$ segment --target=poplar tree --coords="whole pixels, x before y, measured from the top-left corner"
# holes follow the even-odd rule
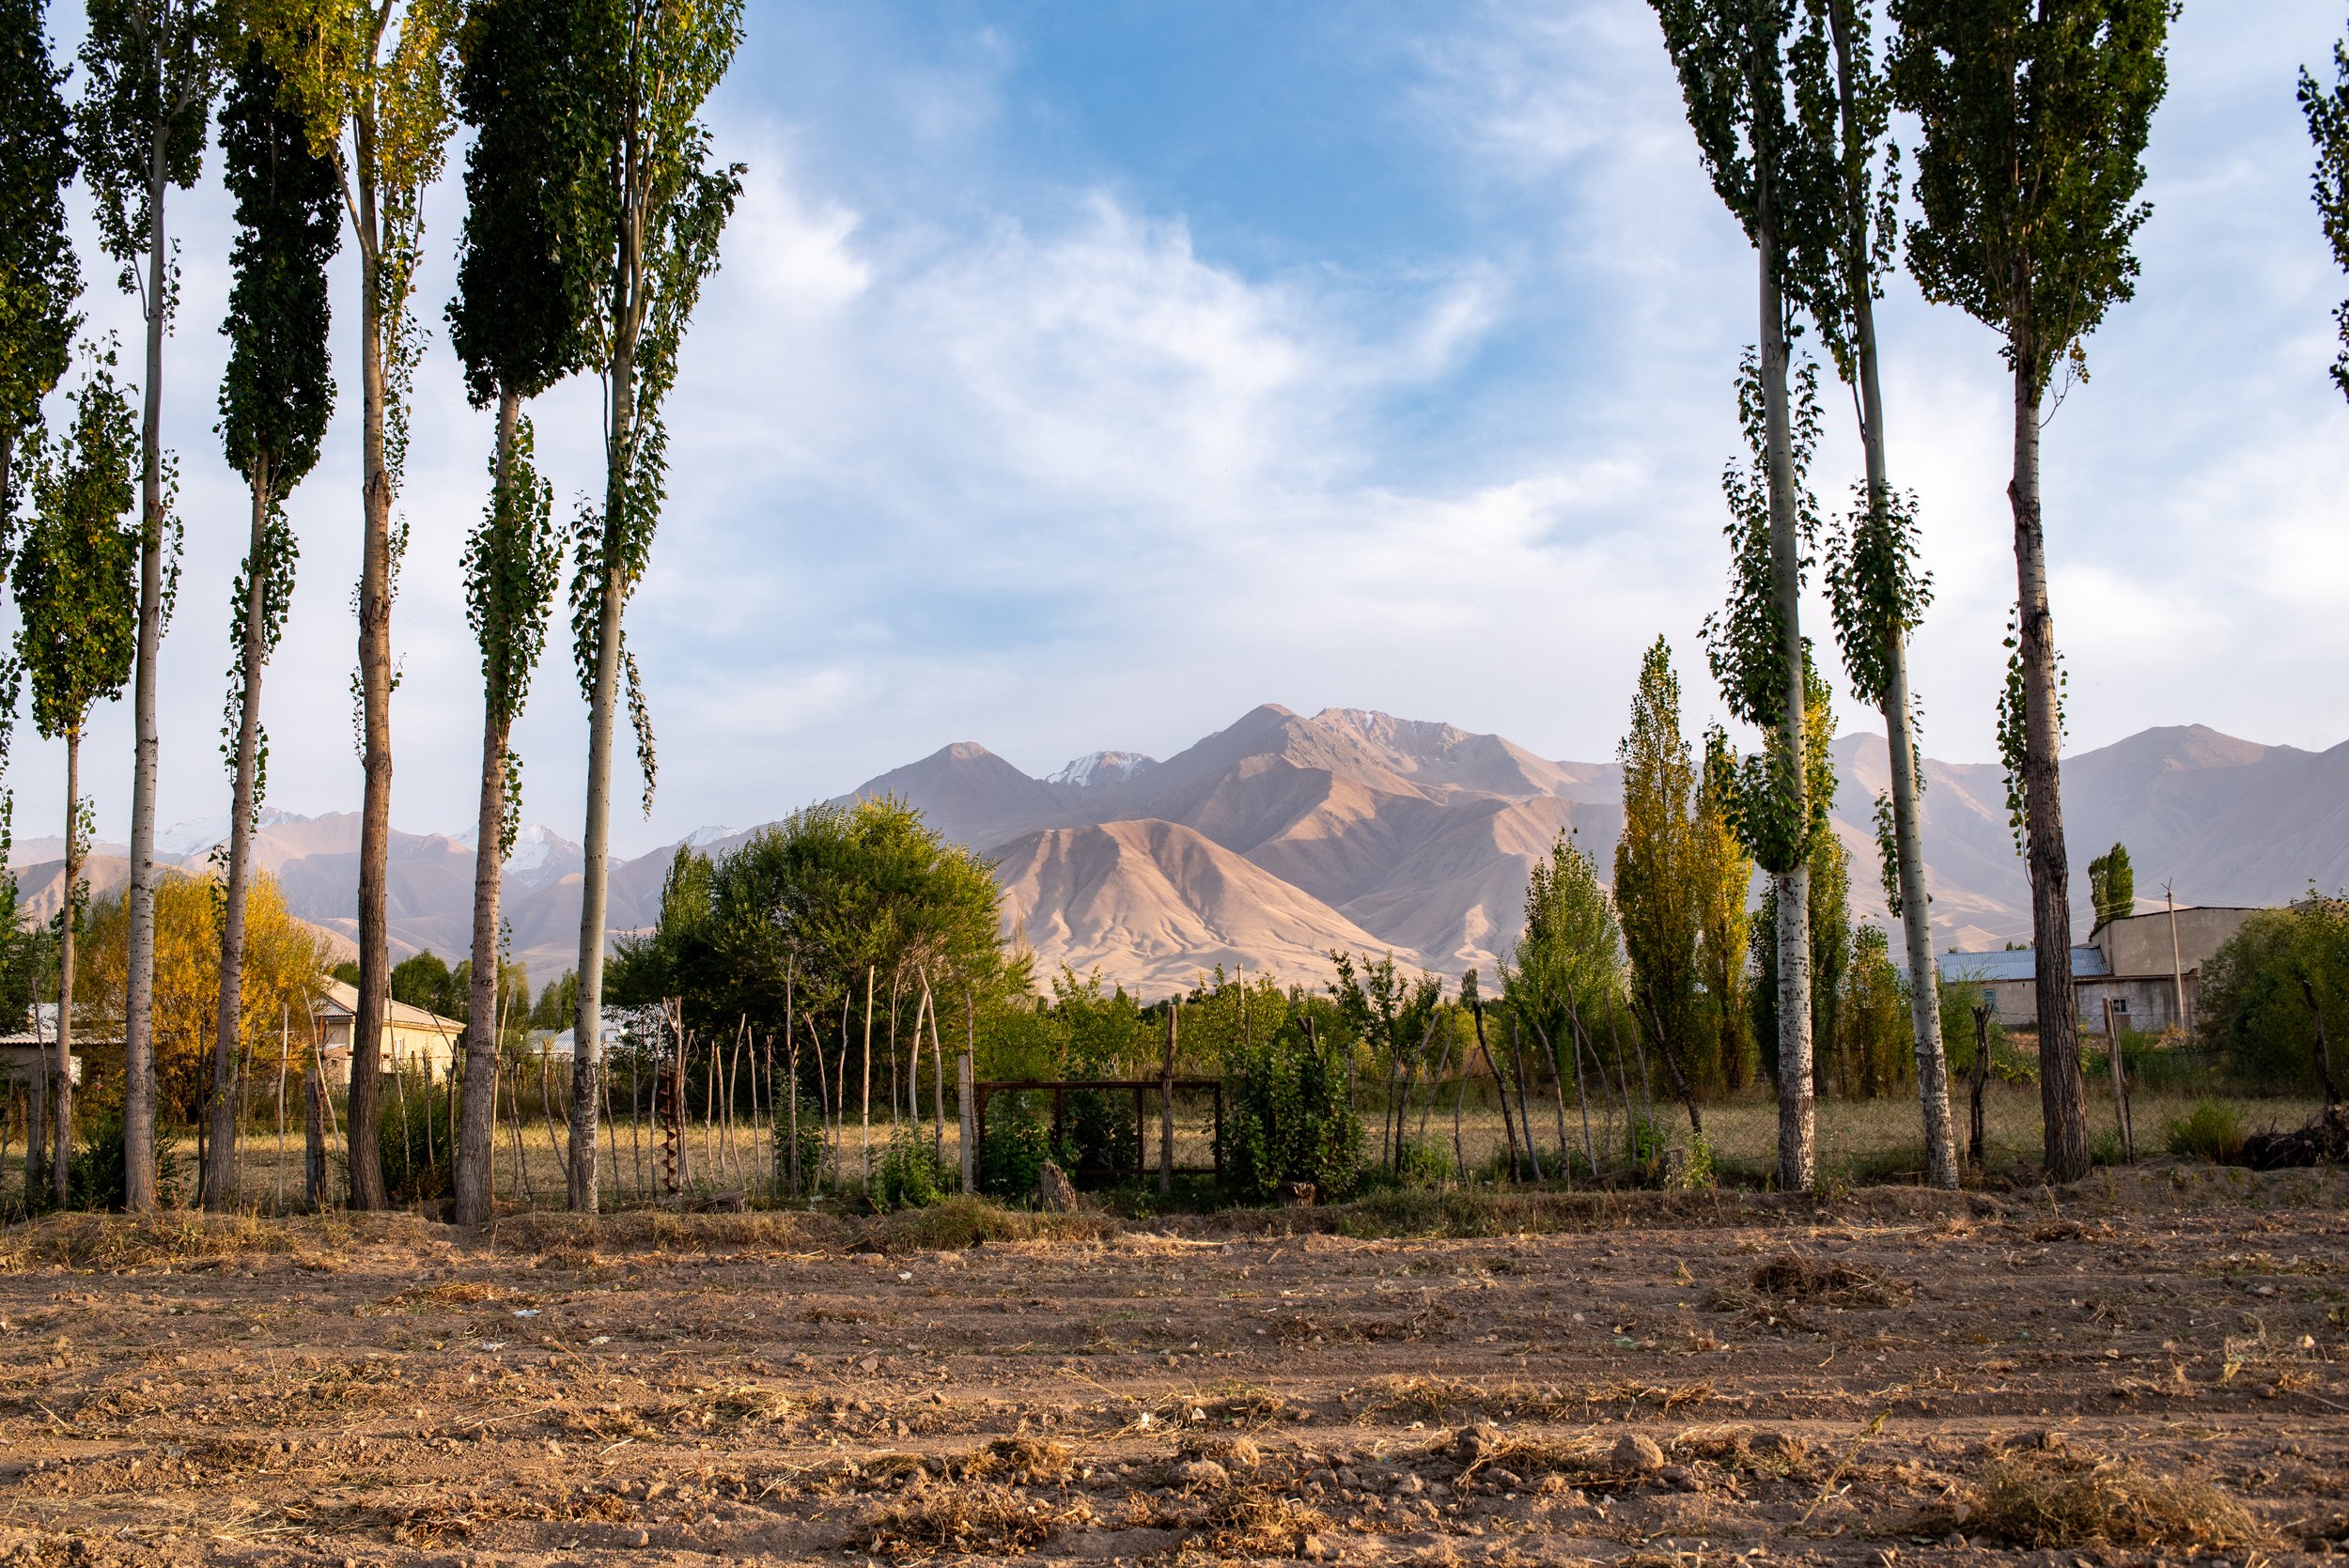
[[[8,218],[0,226],[0,551],[14,516],[13,466],[18,443],[42,424],[41,403],[63,378],[79,317],[73,310],[82,284],[67,225],[62,194],[77,171],[62,88],[67,71],[52,60],[46,37],[45,0],[0,0],[0,210]]]
[[[648,811],[655,777],[652,733],[634,659],[625,646],[622,620],[628,599],[646,569],[665,489],[666,436],[661,407],[674,383],[680,343],[703,285],[717,266],[720,237],[740,191],[741,164],[713,165],[708,132],[696,118],[732,60],[741,36],[741,0],[601,0],[599,101],[618,120],[615,146],[593,191],[600,285],[596,325],[598,361],[604,385],[606,483],[600,506],[583,515],[575,527],[571,600],[574,660],[590,715],[578,1001],[575,1017],[568,1197],[573,1210],[597,1207],[598,1084],[601,1063],[599,1022],[607,906],[612,753],[623,675]]]
[[[2335,82],[2326,88],[2304,68],[2300,74],[2297,94],[2317,154],[2312,179],[2312,198],[2319,210],[2322,226],[2338,266],[2349,273],[2349,42],[2339,42],[2334,47]],[[2349,302],[2345,302],[2334,312],[2343,348],[2329,372],[2345,396],[2349,396]]]
[[[1806,533],[1797,515],[1787,375],[1794,303],[1787,265],[1817,223],[1829,163],[1808,135],[1790,98],[1790,75],[1809,70],[1799,56],[1816,39],[1796,32],[1793,0],[1652,0],[1681,83],[1689,122],[1716,192],[1745,228],[1757,257],[1759,363],[1754,372],[1764,457],[1762,491],[1766,518],[1766,595],[1752,605],[1732,656],[1740,691],[1769,700],[1747,705],[1740,715],[1777,737],[1765,753],[1772,788],[1749,805],[1749,815],[1766,810],[1776,820],[1767,841],[1800,842],[1815,813],[1807,792],[1800,611]],[[1808,1065],[1811,1050],[1807,869],[1803,854],[1765,855],[1750,837],[1778,893],[1780,1059]],[[1779,1183],[1787,1189],[1808,1189],[1814,1174],[1815,1119],[1805,1072],[1781,1074]]]
[[[1660,636],[1643,656],[1627,733],[1617,748],[1623,777],[1624,816],[1614,859],[1613,893],[1631,971],[1630,1003],[1658,1037],[1674,1042],[1693,1037],[1697,1029],[1702,891],[1692,807],[1697,784],[1696,764],[1681,726],[1681,691],[1667,643]]]
[[[426,336],[411,307],[423,235],[423,195],[441,172],[452,121],[445,80],[457,18],[453,0],[245,0],[245,14],[285,80],[284,100],[302,113],[312,150],[333,162],[360,259],[362,544],[355,679],[364,777],[356,923],[359,954],[347,1134],[350,1204],[364,1210],[386,1206],[380,1149],[381,1047],[389,999],[390,964],[385,904],[393,771],[390,706],[396,681],[391,648],[391,612],[406,532],[391,523],[408,451],[410,394]]]
[[[267,740],[259,719],[263,672],[285,627],[299,549],[283,503],[318,460],[333,397],[328,342],[330,317],[326,267],[338,246],[341,197],[334,165],[312,148],[303,116],[280,102],[282,79],[255,38],[236,49],[220,121],[225,178],[241,228],[230,256],[234,275],[224,329],[231,348],[220,396],[220,431],[227,462],[245,477],[250,498],[249,549],[233,589],[231,635],[234,651],[224,731],[232,781],[207,1163],[201,1175],[206,1208],[223,1212],[232,1203],[238,1131],[234,1094],[240,1039],[251,840],[266,784]]]
[[[166,197],[170,188],[192,189],[200,175],[210,100],[215,87],[218,10],[209,0],[88,0],[88,29],[79,55],[86,79],[74,127],[80,161],[94,198],[102,249],[120,265],[119,286],[139,300],[145,322],[140,494],[140,578],[133,700],[135,750],[129,853],[127,976],[125,990],[124,1188],[126,1207],[135,1213],[155,1207],[153,988],[155,947],[155,806],[160,759],[158,661],[177,584],[179,524],[171,514],[178,470],[162,450],[163,347],[179,292],[178,266],[166,227]]]
[[[2083,341],[2114,304],[2131,299],[2139,268],[2131,244],[2151,209],[2139,199],[2151,116],[2166,90],[2165,40],[2175,0],[1891,0],[1890,14],[1901,31],[1891,54],[1891,80],[1898,102],[1922,123],[1916,194],[1923,216],[1908,229],[1909,269],[1928,300],[1956,304],[2000,334],[2013,382],[2013,471],[2009,487],[2016,563],[2023,812],[2031,891],[2046,1172],[2054,1182],[2078,1180],[2090,1168],[2078,1030],[2068,957],[2073,934],[2060,792],[2061,698],[2039,483],[2043,408],[2059,367],[2084,373]]]
[[[57,1075],[49,1169],[55,1203],[68,1201],[73,1085],[71,1071],[76,935],[82,902],[81,874],[88,840],[87,808],[80,790],[80,743],[88,710],[98,701],[117,697],[130,676],[136,650],[141,529],[126,520],[137,499],[132,474],[141,445],[127,401],[114,378],[114,351],[107,349],[74,395],[72,426],[59,451],[43,442],[31,453],[32,518],[13,567],[12,585],[21,609],[15,648],[29,679],[34,724],[44,738],[64,740],[66,756],[65,867],[59,929]]]
[[[1729,811],[1736,833],[1771,881],[1762,910],[1774,954],[1760,970],[1772,994],[1753,1009],[1772,1035],[1762,1047],[1772,1068],[1779,1102],[1778,1181],[1784,1190],[1806,1190],[1815,1175],[1814,997],[1811,908],[1816,848],[1826,836],[1834,783],[1827,736],[1819,734],[1818,691],[1807,640],[1787,654],[1778,597],[1781,553],[1776,521],[1774,441],[1766,376],[1750,350],[1742,359],[1735,387],[1749,460],[1726,466],[1722,479],[1732,561],[1729,602],[1703,626],[1708,662],[1731,713],[1763,732],[1764,748],[1740,762]],[[1819,532],[1816,499],[1807,480],[1822,425],[1815,364],[1804,362],[1785,424],[1784,469],[1797,550]],[[1790,726],[1782,697],[1788,667],[1804,696]]]
[[[1906,646],[1931,599],[1930,576],[1919,569],[1915,502],[1895,491],[1889,477],[1875,309],[1893,256],[1900,180],[1896,150],[1889,138],[1891,85],[1875,58],[1867,7],[1853,0],[1806,0],[1806,29],[1812,40],[1796,90],[1812,142],[1832,150],[1832,179],[1810,251],[1797,257],[1806,303],[1852,399],[1865,462],[1859,504],[1835,529],[1826,571],[1830,608],[1848,676],[1858,696],[1877,709],[1886,722],[1890,784],[1876,801],[1877,834],[1887,908],[1903,924],[1910,1014],[1928,1181],[1953,1188],[1960,1179],[1950,1105],[1921,835],[1921,755],[1908,680]]]
[[[511,726],[521,713],[542,649],[563,560],[549,486],[535,474],[533,432],[521,406],[589,363],[598,279],[586,193],[614,150],[614,129],[597,93],[600,8],[596,0],[481,0],[460,31],[455,93],[460,116],[474,132],[465,173],[468,210],[459,262],[459,293],[448,308],[451,341],[464,365],[470,399],[498,411],[490,505],[466,551],[468,618],[482,652],[485,713],[475,844],[469,1017],[454,1188],[457,1222],[474,1226],[488,1220],[491,1200],[502,868],[519,825],[521,762],[510,752]]]

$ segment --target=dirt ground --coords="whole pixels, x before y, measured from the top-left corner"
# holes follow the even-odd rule
[[[0,1563],[785,1560],[1299,1559],[1347,1563],[1833,1561],[2284,1562],[2349,1549],[2349,1174],[2161,1166],[2098,1177],[2069,1192],[1989,1197],[1864,1188],[1831,1203],[1710,1193],[1416,1202],[1120,1227],[1095,1216],[1036,1221],[966,1205],[862,1223],[784,1215],[521,1217],[474,1235],[406,1217],[146,1222],[62,1216],[0,1234]]]

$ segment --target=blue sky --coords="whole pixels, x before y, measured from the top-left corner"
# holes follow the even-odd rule
[[[753,1],[743,54],[710,112],[720,148],[750,171],[672,403],[672,499],[631,625],[661,742],[655,814],[614,823],[620,849],[647,849],[700,824],[757,822],[957,739],[979,739],[1035,773],[1102,746],[1169,753],[1261,702],[1367,706],[1499,732],[1559,758],[1610,754],[1643,644],[1672,639],[1697,721],[1716,710],[1694,631],[1726,585],[1718,475],[1737,443],[1729,378],[1754,328],[1751,254],[1702,178],[1651,13],[1641,2],[1339,5],[1332,0]],[[2076,748],[2172,722],[2318,748],[2346,736],[2349,410],[2325,375],[2341,296],[2308,196],[2309,149],[2291,91],[2298,66],[2325,58],[2343,14],[2314,0],[2187,1],[2152,145],[2139,295],[2089,342],[2091,375],[2046,427],[2046,516]],[[1883,320],[1894,478],[1918,490],[1938,599],[1913,656],[1934,755],[1986,758],[2013,575],[2006,485],[2010,412],[1994,335],[1895,280]],[[397,610],[396,822],[454,831],[472,821],[480,703],[457,560],[481,503],[490,421],[469,408],[436,331],[400,509],[413,532]],[[229,215],[216,186],[174,200],[187,282],[166,370],[166,437],[184,454],[188,573],[165,653],[164,821],[226,810],[216,737],[244,504],[212,438]],[[273,804],[312,814],[357,803],[348,687],[359,517],[352,395],[291,509],[304,543],[295,613],[267,692]],[[558,650],[519,731],[532,817],[578,836],[584,710]],[[597,391],[575,381],[533,411],[560,508],[597,485]],[[101,711],[86,753],[105,834],[127,825],[128,705]],[[55,831],[57,750],[21,732],[12,765],[20,835]],[[437,330],[460,216],[456,164],[431,202],[421,312]],[[1846,401],[1835,395],[1817,483],[1832,500],[1857,472]],[[355,393],[354,291],[347,262],[337,280],[339,376]],[[89,315],[134,337],[135,317],[92,261]]]

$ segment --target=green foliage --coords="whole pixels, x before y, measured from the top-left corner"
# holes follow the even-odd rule
[[[578,983],[576,971],[567,970],[547,984],[528,1017],[528,1027],[535,1030],[546,1030],[559,1032],[574,1025]]]
[[[815,1098],[803,1094],[799,1097],[797,1115],[800,1191],[812,1192],[823,1172],[827,1154],[823,1107]],[[779,1102],[775,1109],[772,1132],[775,1180],[779,1190],[786,1186],[791,1176],[791,1117],[788,1105]],[[954,1185],[959,1186],[958,1172]]]
[[[594,331],[607,395],[606,489],[600,507],[584,508],[574,524],[572,602],[574,653],[583,691],[592,708],[604,715],[614,694],[599,688],[605,602],[616,598],[613,627],[646,569],[666,487],[666,430],[661,410],[674,381],[683,336],[704,285],[718,266],[720,238],[739,194],[742,164],[712,166],[709,134],[697,116],[728,68],[741,39],[742,0],[714,0],[691,8],[651,0],[606,0],[587,38],[599,42],[583,101],[601,105],[612,141],[595,150],[599,178],[581,192],[600,291]],[[648,810],[656,776],[652,731],[634,661],[621,632],[613,663],[625,678]]]
[[[466,986],[441,957],[427,949],[398,963],[390,973],[391,999],[462,1022],[466,1018],[469,1001]],[[459,965],[469,973],[469,966]]]
[[[30,681],[35,725],[46,739],[78,735],[91,704],[117,695],[130,675],[135,650],[139,532],[127,519],[136,500],[132,480],[139,441],[131,411],[115,379],[112,348],[98,356],[73,399],[73,421],[64,448],[53,452],[44,442],[31,450],[33,518],[14,564],[12,585],[22,613],[15,646]]]
[[[378,1145],[386,1192],[396,1203],[424,1203],[449,1196],[453,1177],[455,1141],[455,1107],[445,1085],[437,1085],[419,1071],[406,1070],[385,1074],[378,1130]]]
[[[1072,1178],[1081,1173],[1105,1172],[1112,1182],[1137,1180],[1143,1174],[1143,1151],[1133,1116],[1133,1101],[1129,1095],[1081,1090],[1066,1094],[1062,1141]]]
[[[2221,1101],[2205,1097],[2197,1100],[2184,1116],[2164,1117],[2163,1144],[2173,1155],[2217,1163],[2232,1163],[2240,1158],[2248,1134],[2234,1107]]]
[[[200,175],[210,105],[216,84],[222,16],[210,0],[87,0],[88,28],[78,54],[86,81],[74,121],[74,135],[81,166],[93,197],[103,251],[122,266],[118,284],[124,292],[139,294],[149,323],[168,320],[177,291],[177,268],[167,269],[163,298],[146,299],[147,280],[140,269],[149,251],[165,187],[194,188]]]
[[[894,1126],[889,1142],[877,1165],[872,1202],[883,1209],[929,1207],[953,1194],[959,1186],[959,1176],[936,1151],[927,1134],[918,1126],[902,1122]],[[810,1168],[802,1161],[802,1174]]]
[[[1890,0],[1890,17],[1900,31],[1890,57],[1891,80],[1899,103],[1923,122],[1915,194],[1923,214],[1908,232],[1910,268],[1927,299],[1958,305],[2005,336],[2007,358],[2034,401],[2055,368],[2117,303],[2131,299],[2139,268],[2130,245],[2151,209],[2138,200],[2151,116],[2166,87],[2165,42],[2176,0]]]
[[[231,347],[220,396],[220,430],[227,461],[268,501],[282,501],[317,462],[334,396],[328,342],[331,316],[326,270],[339,244],[341,189],[334,163],[312,150],[302,116],[280,101],[284,82],[255,38],[239,46],[220,119],[225,177],[240,227],[230,256],[234,275],[223,331]],[[271,625],[283,624],[282,594]]]
[[[1849,854],[1834,832],[1822,831],[1812,839],[1809,851],[1810,880],[1808,924],[1811,956],[1814,1073],[1823,1084],[1832,1073],[1843,978],[1850,965],[1852,928],[1849,911]],[[1755,1033],[1766,1072],[1776,1081],[1779,1043],[1776,886],[1766,886],[1750,930],[1754,976],[1750,993]],[[1814,665],[1806,664],[1810,689],[1805,709],[1807,769],[1812,777],[1811,800],[1830,800],[1835,787],[1830,745],[1835,726],[1830,692]]]
[[[1440,1186],[1454,1179],[1455,1174],[1453,1150],[1445,1140],[1430,1137],[1425,1139],[1407,1138],[1400,1144],[1392,1172],[1394,1185],[1408,1188],[1427,1188]]]
[[[1826,575],[1829,605],[1846,671],[1857,696],[1882,711],[1890,701],[1904,648],[1932,601],[1931,573],[1920,569],[1916,498],[1886,489],[1872,498],[1865,484],[1854,488],[1859,503],[1838,521],[1829,548]],[[1877,793],[1875,815],[1882,883],[1889,911],[1896,920],[1904,917],[1893,803],[1888,792]],[[1912,776],[1921,793],[1925,772],[1911,723]]]
[[[2007,668],[1997,708],[1997,741],[2004,772],[2005,793],[2011,831],[2018,855],[2026,853],[2029,821],[2024,772],[2029,750],[2027,720],[2028,686],[2022,645],[2019,607],[2011,607],[2003,643],[2008,651]],[[2056,656],[2056,721],[2060,736],[2065,730],[2068,675],[2060,652]]]
[[[535,431],[527,418],[518,420],[504,451],[490,457],[491,495],[483,518],[468,537],[463,559],[468,623],[481,650],[486,701],[502,735],[521,716],[544,644],[562,562],[560,539],[552,517],[552,488],[535,469]],[[521,819],[521,761],[509,752],[503,758],[506,802],[499,847],[501,856],[510,855]]]
[[[1016,1202],[1034,1199],[1045,1162],[1058,1160],[1063,1151],[1054,1150],[1047,1119],[1031,1094],[1003,1094],[991,1096],[988,1105],[988,1125],[977,1153],[977,1178],[983,1191]]]
[[[2291,908],[2264,910],[2253,915],[2203,966],[2195,1003],[2200,1031],[2231,1079],[2246,1089],[2268,1093],[2309,1093],[2322,1088],[2316,1055],[2316,1020],[2321,1011],[2337,1086],[2349,1076],[2349,898],[2312,894]]]
[[[609,8],[599,0],[474,0],[458,34],[454,95],[460,119],[473,130],[464,176],[468,208],[458,261],[458,293],[447,308],[451,345],[464,367],[468,393],[476,407],[488,407],[506,393],[528,400],[591,362],[591,324],[600,282],[592,193],[617,141],[616,104],[597,92],[598,81],[610,68]]]
[[[1310,1182],[1324,1200],[1342,1199],[1352,1192],[1361,1175],[1367,1138],[1361,1120],[1347,1098],[1344,1048],[1337,1030],[1321,1028],[1323,1020],[1300,1009],[1277,1029],[1261,1032],[1235,1055],[1226,1081],[1224,1172],[1227,1185],[1244,1202],[1268,1203],[1289,1182]]]
[[[2338,267],[2349,272],[2349,42],[2334,44],[2335,82],[2326,88],[2305,68],[2300,74],[2297,94],[2318,155],[2311,179],[2312,195]],[[2349,396],[2349,301],[2334,312],[2344,349],[2331,367],[2331,375],[2345,396]]]
[[[1623,768],[1624,824],[1615,853],[1613,893],[1637,1009],[1652,1016],[1667,1038],[1684,1042],[1698,1033],[1698,954],[1701,893],[1695,883],[1695,843],[1692,810],[1696,781],[1693,758],[1680,724],[1680,690],[1665,641],[1660,636],[1644,656],[1627,733],[1617,752]]]
[[[688,846],[680,849],[664,885],[660,915],[651,932],[619,941],[606,993],[617,1005],[646,1005],[665,997],[684,998],[687,1026],[707,1034],[731,1032],[745,1017],[755,1035],[784,1037],[786,999],[800,1027],[834,1042],[844,999],[863,1015],[867,970],[878,971],[877,1018],[883,1017],[893,982],[917,990],[926,978],[939,1007],[959,1006],[965,988],[981,998],[1021,995],[1028,987],[1027,967],[1006,954],[999,925],[991,862],[950,842],[901,801],[883,800],[808,807],[714,862]]]
[[[84,1117],[69,1163],[69,1188],[72,1206],[86,1210],[117,1212],[125,1208],[125,1126],[119,1098],[86,1102],[93,1110]],[[172,1134],[159,1121],[154,1131],[154,1169],[158,1202],[169,1203],[186,1174]]]
[[[1914,1080],[1914,1031],[1905,979],[1890,958],[1888,933],[1872,924],[1854,927],[1851,962],[1843,981],[1837,1012],[1836,1086],[1843,1094],[1874,1098]]]
[[[1562,831],[1546,862],[1537,862],[1529,876],[1524,929],[1501,972],[1503,1004],[1548,1040],[1555,1071],[1579,1079],[1580,1056],[1576,1048],[1578,1028],[1586,1033],[1616,1003],[1624,986],[1621,937],[1613,903],[1598,881],[1595,860]]]
[[[0,552],[13,515],[14,483],[7,470],[9,447],[41,421],[41,401],[62,380],[79,318],[72,308],[82,287],[62,195],[78,168],[62,91],[67,73],[49,54],[44,0],[0,0],[0,211],[8,215],[0,228]]]
[[[2117,842],[2109,851],[2092,860],[2089,866],[2089,877],[2095,924],[2099,927],[2133,914],[2135,908],[2134,874],[2125,846]]]

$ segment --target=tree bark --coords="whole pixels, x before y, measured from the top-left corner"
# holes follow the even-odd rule
[[[502,653],[492,656],[485,685],[485,717],[476,827],[468,1021],[454,1179],[455,1220],[459,1225],[478,1226],[489,1221],[493,1200],[494,1116],[501,990],[498,935],[501,914],[503,834],[509,727],[506,717],[509,675]],[[503,526],[521,399],[506,390],[499,399],[492,526]],[[484,627],[485,636],[504,640],[509,629]]]
[[[608,901],[608,863],[612,753],[617,716],[621,621],[626,588],[618,563],[635,420],[633,314],[625,304],[611,364],[607,465],[595,671],[590,699],[590,728],[578,998],[574,1027],[574,1081],[568,1203],[575,1212],[596,1212],[595,1102],[590,1088],[600,1064],[599,1014]],[[636,256],[625,224],[620,270],[627,275]]]
[[[240,1129],[230,1094],[241,1031],[241,987],[252,829],[256,804],[258,715],[266,654],[265,603],[272,571],[268,533],[271,482],[266,459],[258,459],[250,476],[251,512],[244,629],[239,652],[239,674],[242,683],[235,754],[228,861],[222,915],[222,954],[212,1068],[213,1090],[210,1122],[210,1158],[204,1170],[202,1202],[207,1211],[225,1212],[232,1206]]]
[[[159,767],[158,664],[163,629],[163,530],[160,427],[163,334],[165,331],[165,126],[158,126],[151,139],[148,179],[150,209],[146,301],[145,383],[142,396],[141,573],[134,686],[134,770],[129,852],[125,987],[124,1201],[128,1212],[151,1212],[158,1205],[157,1176],[154,1164],[155,1083],[152,1023],[155,918],[154,816]]]
[[[379,1148],[381,1045],[387,1010],[390,970],[386,907],[387,866],[393,764],[390,727],[392,688],[390,517],[393,497],[384,447],[386,380],[377,195],[370,173],[376,163],[372,129],[363,117],[358,121],[358,225],[362,238],[361,293],[363,489],[363,546],[357,645],[362,707],[364,789],[362,813],[357,919],[360,974],[352,1029],[348,1129],[350,1203],[353,1209],[371,1210],[388,1206]]]
[[[1786,686],[1778,736],[1792,792],[1781,807],[1807,816],[1806,675],[1800,623],[1800,549],[1796,514],[1787,390],[1787,347],[1769,181],[1758,181],[1756,241],[1759,279],[1760,367],[1764,392],[1773,602],[1780,627]],[[1776,892],[1780,1121],[1778,1179],[1781,1190],[1808,1190],[1815,1176],[1815,1101],[1813,1088],[1808,861],[1773,876]]]
[[[2052,1183],[2075,1182],[2088,1173],[2091,1162],[2084,1105],[2085,1092],[2069,958],[2071,940],[2067,850],[2063,841],[2058,758],[2061,741],[2055,641],[2048,598],[2039,488],[2039,356],[2023,309],[2012,339],[2015,363],[2015,461],[2011,490],[2018,579],[2018,614],[2026,701],[2025,799],[2036,958],[2034,987],[2039,1032],[2046,1173]],[[2017,299],[2028,299],[2028,283],[2018,286]]]
[[[71,1059],[78,914],[76,896],[86,852],[80,835],[79,757],[81,733],[78,722],[65,731],[67,817],[62,913],[60,923],[59,970],[59,1013],[56,1035],[56,1086],[49,1171],[54,1200],[60,1208],[70,1201],[73,1083]]]

